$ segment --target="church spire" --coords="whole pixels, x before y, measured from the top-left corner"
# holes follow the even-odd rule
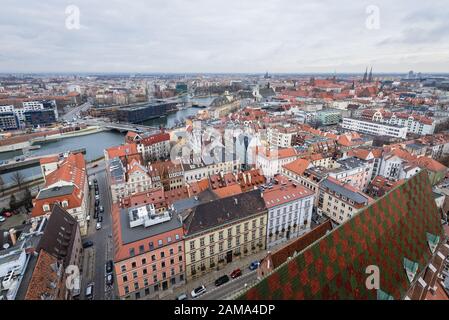
[[[368,71],[368,67],[366,67],[366,70],[363,78],[363,82],[364,84],[367,80]]]
[[[368,81],[370,84],[373,80],[373,77],[372,72],[373,68],[371,65],[370,73],[369,74]]]

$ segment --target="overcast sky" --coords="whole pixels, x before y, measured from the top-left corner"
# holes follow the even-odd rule
[[[1,0],[0,21],[0,72],[266,72],[364,72],[366,65],[373,65],[376,72],[449,72],[449,1],[433,0],[379,0],[375,1],[345,0],[111,0],[104,1],[80,0],[67,1],[54,0]],[[66,8],[71,4],[80,9],[80,29],[66,29]],[[367,28],[367,8],[370,4],[379,7],[379,29]]]

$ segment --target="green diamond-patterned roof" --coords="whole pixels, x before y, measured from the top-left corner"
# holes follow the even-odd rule
[[[377,290],[368,290],[365,284],[367,279],[366,268],[371,265],[379,266],[380,273],[380,289],[396,299],[403,299],[410,286],[403,264],[404,257],[419,264],[418,274],[426,267],[432,256],[427,240],[427,232],[437,236],[443,234],[439,212],[432,195],[432,188],[426,171],[422,171],[362,211],[357,215],[310,246],[293,259],[283,264],[274,272],[244,293],[238,299],[377,299]]]

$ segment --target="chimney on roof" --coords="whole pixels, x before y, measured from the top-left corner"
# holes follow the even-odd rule
[[[17,242],[16,233],[16,230],[13,228],[12,227],[9,231],[10,236],[13,247]]]
[[[236,198],[234,198],[235,205],[238,205],[238,199]]]

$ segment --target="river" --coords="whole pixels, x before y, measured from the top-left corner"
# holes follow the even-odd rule
[[[88,161],[96,159],[104,155],[104,149],[124,143],[124,135],[113,131],[106,131],[89,135],[69,138],[42,144],[40,149],[30,150],[28,155],[37,155],[58,154],[64,152],[85,148],[86,152],[85,159]],[[175,113],[170,114],[165,117],[151,120],[145,122],[146,125],[152,125],[157,126],[162,125],[167,128],[173,127],[181,121],[190,116],[196,115],[201,109],[197,108],[191,108],[180,110]],[[35,179],[41,176],[40,166],[33,167],[19,170],[26,179]],[[15,156],[22,155],[22,151],[13,151],[9,152],[0,153],[0,160],[13,159]],[[209,106],[215,97],[204,98],[192,99],[191,101],[200,105]],[[11,178],[15,172],[8,172],[0,175],[5,185],[5,187],[12,183]]]

